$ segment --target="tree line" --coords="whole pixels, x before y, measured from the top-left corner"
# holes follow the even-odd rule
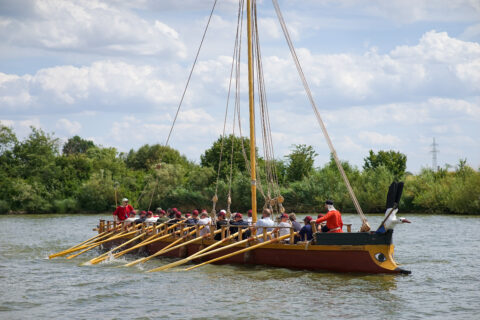
[[[28,137],[20,141],[12,129],[0,123],[0,213],[58,213],[101,212],[113,211],[120,198],[127,197],[139,209],[176,207],[183,211],[212,207],[212,198],[217,190],[218,197],[217,210],[227,207],[227,198],[230,190],[233,211],[244,212],[250,208],[250,177],[245,159],[249,158],[249,140],[231,136],[224,138],[222,151],[222,138],[216,141],[201,155],[199,164],[190,161],[176,150],[167,146],[156,145],[146,145],[126,153],[119,152],[114,148],[99,146],[78,136],[71,137],[63,146],[55,135],[33,127]],[[460,159],[456,166],[446,166],[435,171],[424,167],[417,176],[406,171],[406,156],[398,151],[371,152],[364,158],[364,166],[360,169],[344,161],[342,165],[364,211],[374,213],[384,211],[388,186],[393,181],[405,181],[405,187],[400,207],[403,212],[462,214],[480,214],[480,171],[467,165],[466,159]],[[268,161],[259,157],[258,162],[259,169],[271,165],[277,174],[279,189],[285,200],[283,205],[287,211],[314,213],[320,211],[326,198],[334,199],[338,208],[344,212],[355,212],[354,207],[333,159],[322,167],[314,168],[315,150],[309,145],[293,145],[290,154],[283,159]],[[257,201],[261,207],[265,201],[259,193]],[[259,181],[265,181],[266,177],[260,169]]]

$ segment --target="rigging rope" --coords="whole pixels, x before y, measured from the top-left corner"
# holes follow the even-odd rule
[[[332,154],[350,195],[357,211],[362,220],[362,226],[360,230],[364,232],[370,230],[370,227],[357,199],[347,177],[332,143],[314,100],[297,56],[279,6],[277,0],[272,0],[278,18],[286,40],[291,52],[291,54],[302,82],[311,104],[313,110]]]
[[[225,114],[224,119],[223,130],[221,138],[221,143],[219,161],[217,172],[217,177],[215,187],[215,193],[212,199],[213,202],[211,214],[212,219],[216,219],[216,204],[218,200],[218,185],[223,155],[223,151],[225,138],[226,124],[228,113],[232,82],[234,66],[240,61],[241,45],[241,37],[243,26],[243,14],[244,0],[240,0],[239,5],[237,17],[237,26],[232,63],[231,67],[227,98]],[[230,184],[228,198],[229,196],[230,201],[226,201],[231,203],[230,193],[231,183]],[[230,205],[227,206],[230,208]]]

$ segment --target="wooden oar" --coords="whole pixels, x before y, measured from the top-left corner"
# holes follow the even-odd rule
[[[141,234],[119,245],[105,253],[98,257],[90,260],[89,262],[92,264],[97,264],[106,259],[107,259],[110,254],[120,248],[125,246],[134,241],[148,234],[148,232],[142,232]]]
[[[99,234],[72,247],[56,253],[51,255],[49,255],[49,259],[56,258],[54,257],[62,256],[71,252],[70,250],[77,248],[81,246],[89,244],[92,242],[97,241],[110,235],[115,232],[113,231],[115,230],[109,230],[111,231],[106,231]]]
[[[182,236],[177,240],[171,243],[154,254],[143,258],[138,259],[132,262],[126,264],[123,266],[128,267],[133,266],[140,263],[143,263],[161,254],[165,251],[171,247],[184,240],[186,236]],[[187,234],[188,237],[198,231],[196,230],[194,230]],[[200,226],[200,230],[203,227],[205,226]]]
[[[156,234],[152,235],[138,244],[120,252],[120,253],[115,253],[114,258],[116,258],[133,250],[148,244],[149,243],[154,242],[152,241],[148,241],[160,236],[162,234],[158,233],[160,234]],[[106,259],[108,255],[118,249],[131,242],[132,241],[127,241],[127,242],[120,245],[116,247],[108,252],[104,253],[97,257],[92,259],[84,264],[85,265],[92,264],[96,264]],[[163,223],[155,227],[155,229],[158,229],[167,223]],[[167,231],[177,226],[177,224],[169,227],[166,231]],[[145,236],[148,232],[144,233],[141,234]],[[134,238],[135,239],[139,237]]]
[[[163,248],[161,253],[156,252],[157,256],[159,254],[164,254],[176,249],[180,248],[189,244],[200,241],[209,236],[210,236],[210,234],[206,234],[200,237],[196,238],[195,238],[180,244],[173,247],[167,248],[168,247]],[[214,231],[213,235],[217,234],[223,230],[218,230]]]
[[[286,235],[263,242],[250,247],[245,248],[226,255],[216,258],[210,260],[191,267],[184,269],[184,271],[188,271],[199,267],[208,264],[228,258],[245,252],[253,250],[271,243],[280,241],[286,239],[290,237],[290,234],[286,234]],[[298,235],[298,232],[295,232],[294,235]]]
[[[186,258],[163,266],[152,269],[146,272],[154,272],[167,270],[174,267],[179,266],[188,262],[194,259],[209,255],[216,252],[221,251],[234,246],[245,243],[253,239],[252,238],[246,239],[220,248],[215,250],[209,251],[214,248],[225,242],[230,240],[238,235],[238,231],[237,233],[231,235],[195,253]]]
[[[67,253],[75,252],[81,250],[80,252],[66,257],[66,259],[71,259],[92,249],[106,242],[108,242],[116,239],[125,237],[133,234],[137,232],[137,230],[133,230],[135,231],[127,232],[122,232],[107,239],[97,242],[93,244],[76,248],[69,252]]]

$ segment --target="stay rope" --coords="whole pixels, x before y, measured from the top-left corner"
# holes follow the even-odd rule
[[[366,218],[361,208],[339,159],[328,133],[325,125],[321,117],[317,107],[302,69],[294,47],[292,42],[277,0],[272,0],[278,18],[286,40],[290,50],[293,59],[307,95],[318,122],[324,135],[332,155],[345,183],[351,198],[358,213],[362,221],[362,226],[360,231],[365,232],[370,230],[370,227]]]
[[[218,201],[218,186],[220,174],[223,155],[226,127],[232,83],[234,67],[238,65],[238,61],[240,61],[241,47],[241,37],[243,26],[243,6],[244,0],[240,0],[239,5],[237,19],[237,27],[231,68],[230,75],[227,98],[226,107],[223,126],[223,130],[221,138],[221,143],[219,161],[217,172],[217,176],[215,186],[215,193],[212,199],[212,210],[210,215],[212,219],[216,219],[216,204]],[[230,180],[228,198],[227,202],[228,204],[228,209],[230,209],[231,198],[230,194],[231,186],[231,173],[230,174]],[[233,160],[231,158],[231,171],[233,164],[232,165]],[[232,149],[233,147],[233,139],[232,141]],[[237,74],[239,72],[235,69]],[[236,80],[239,78],[236,76]],[[232,157],[233,155],[233,149],[232,151]],[[236,85],[238,85],[238,80]]]

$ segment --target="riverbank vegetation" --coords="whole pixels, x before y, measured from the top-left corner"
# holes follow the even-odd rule
[[[221,138],[214,142],[212,146],[201,155],[200,165],[190,161],[175,149],[159,145],[146,145],[126,153],[120,153],[114,148],[105,148],[77,136],[70,138],[63,146],[53,134],[46,133],[40,129],[32,128],[29,136],[20,142],[12,129],[0,124],[0,213],[37,213],[98,212],[113,211],[116,202],[122,197],[130,198],[134,206],[141,209],[161,207],[176,207],[186,211],[196,208],[211,208],[213,195],[217,189],[218,198],[217,209],[225,207],[229,188],[231,190],[232,210],[244,212],[249,209],[250,197],[250,179],[245,160],[250,154],[242,152],[242,145],[248,151],[249,141],[229,136],[224,141],[223,152]],[[461,158],[456,166],[447,166],[434,171],[425,167],[417,176],[406,172],[406,156],[400,152],[390,151],[369,152],[361,169],[343,161],[343,165],[364,212],[384,212],[385,200],[389,184],[395,180],[405,180],[405,189],[400,205],[401,211],[455,214],[480,214],[480,173],[478,168],[472,168]],[[338,208],[345,212],[355,212],[353,205],[333,159],[322,167],[314,168],[315,152],[311,146],[295,145],[285,158],[275,160],[273,167],[277,174],[279,186],[287,212],[318,212],[326,198],[334,199]],[[265,201],[259,193],[258,203],[261,207]],[[261,157],[259,161],[260,169],[267,164]],[[265,176],[260,173],[260,182],[265,181]],[[233,143],[235,152],[231,155]]]

